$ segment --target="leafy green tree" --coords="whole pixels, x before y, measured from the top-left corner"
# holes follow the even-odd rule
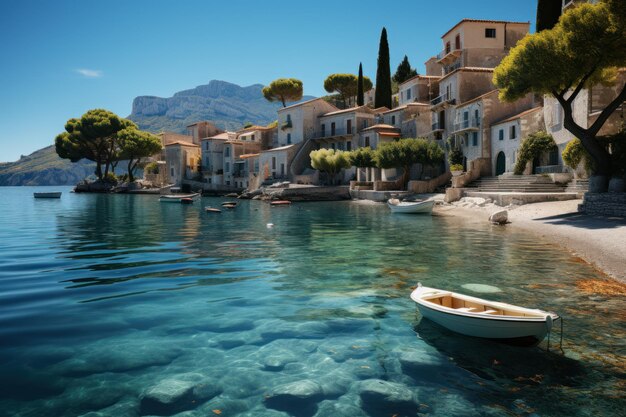
[[[337,92],[343,104],[344,109],[346,107],[352,97],[356,96],[358,91],[358,77],[353,74],[331,74],[324,80],[324,87],[326,91],[330,93]],[[367,77],[363,77],[363,89],[372,89],[372,81]]]
[[[117,137],[119,145],[119,151],[118,158],[127,161],[128,175],[129,182],[134,181],[134,173],[142,158],[149,157],[161,151],[162,147],[160,138],[148,132],[143,131],[130,127],[117,132]]]
[[[554,150],[557,146],[552,136],[544,131],[540,131],[529,135],[522,142],[517,153],[517,157],[514,172],[517,175],[522,175],[528,162],[541,155],[542,153]]]
[[[286,103],[301,100],[303,95],[303,82],[294,78],[281,78],[271,82],[270,85],[263,88],[262,91],[264,98],[271,102],[280,101],[284,107],[286,107]]]
[[[321,148],[321,149],[312,151],[309,155],[311,159],[311,166],[315,169],[328,174],[330,178],[331,184],[335,184],[336,175],[343,169],[351,167],[349,155],[349,152],[346,152],[338,150]]]
[[[538,0],[537,8],[536,21],[536,31],[539,32],[547,29],[551,29],[555,26],[558,21],[561,14],[562,8],[562,0]]]
[[[359,64],[357,87],[357,106],[363,106],[364,104],[364,80],[362,68],[362,63]]]
[[[377,64],[375,100],[375,108],[382,107],[392,108],[392,103],[391,78],[390,69],[389,48],[387,38],[387,33],[386,28],[383,27],[380,39]]]
[[[392,78],[395,83],[400,84],[409,79],[417,75],[417,71],[411,67],[407,56],[405,55],[403,59],[397,68],[396,72]]]
[[[575,138],[569,141],[562,153],[562,158],[565,164],[569,167],[575,170],[579,165],[582,161],[584,164],[585,170],[590,173],[591,167],[590,162],[591,158],[582,145],[582,144],[578,138]]]
[[[598,141],[597,134],[611,115],[626,99],[626,88],[622,85],[619,93],[599,114],[591,126],[585,127],[574,120],[572,106],[582,90],[600,82],[607,84],[614,83],[616,79],[617,68],[626,66],[626,2],[622,0],[605,0],[595,4],[581,4],[563,14],[557,24],[552,28],[524,37],[494,71],[493,82],[500,90],[500,98],[507,101],[513,101],[522,97],[529,93],[552,94],[564,110],[564,127],[580,140],[583,146],[594,161],[594,175],[610,176],[612,169],[610,152]]]
[[[351,165],[360,168],[369,168],[376,167],[376,159],[375,152],[369,147],[364,147],[358,148],[354,150],[349,153],[349,160]],[[360,177],[360,170],[357,172]]]
[[[76,162],[82,159],[87,159],[96,163],[95,175],[101,180],[108,177],[110,167],[118,158],[117,133],[126,128],[132,127],[136,128],[135,124],[128,120],[124,119],[109,111],[102,109],[92,109],[82,115],[80,119],[74,118],[68,120],[65,126],[65,131],[55,137],[55,148],[58,155],[62,158]],[[101,169],[104,164],[104,173]]]
[[[354,150],[349,153],[349,158],[351,165],[359,168],[363,168],[376,167],[377,165],[375,153],[369,146],[365,147],[358,148]]]
[[[444,151],[435,142],[420,138],[416,139],[410,138],[406,138],[398,141],[382,144],[377,148],[375,157],[376,157],[377,166],[384,169],[393,168],[403,168],[402,183],[405,189],[407,185],[410,177],[410,170],[411,166],[417,163],[424,165],[432,165],[443,162],[444,156]]]

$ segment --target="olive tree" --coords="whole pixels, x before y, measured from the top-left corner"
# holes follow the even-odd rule
[[[432,165],[440,163],[444,160],[444,152],[442,148],[434,142],[420,138],[416,139],[410,138],[406,138],[398,141],[383,144],[378,147],[376,151],[376,158],[377,166],[384,169],[395,168],[403,168],[402,183],[405,189],[407,185],[410,177],[410,170],[411,166],[417,163],[424,165]]]
[[[349,152],[331,149],[322,148],[322,149],[312,151],[310,154],[311,162],[311,166],[316,169],[329,175],[331,184],[335,184],[336,175],[343,169],[351,167],[349,156]]]
[[[525,37],[517,44],[494,71],[493,83],[500,89],[500,99],[513,102],[529,93],[548,94],[554,96],[564,111],[564,127],[579,139],[593,161],[594,174],[609,177],[612,173],[611,153],[598,140],[598,133],[610,116],[626,100],[626,87],[621,85],[616,96],[609,102],[590,125],[580,124],[574,118],[572,105],[583,89],[598,83],[610,84],[616,82],[617,69],[626,66],[626,0],[604,0],[596,4],[581,4],[565,12],[553,27]]]

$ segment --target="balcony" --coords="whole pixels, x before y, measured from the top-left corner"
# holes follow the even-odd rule
[[[431,105],[434,106],[430,109],[433,110],[437,109],[440,107],[445,107],[449,104],[453,104],[455,103],[455,99],[451,97],[451,95],[446,92],[432,100],[431,101]]]
[[[351,136],[357,133],[355,128],[352,128],[349,130],[345,128],[331,130],[330,131],[326,130],[319,131],[314,134],[313,138],[316,139],[330,138],[342,136]]]
[[[436,123],[432,123],[431,127],[431,131],[433,132],[437,132],[442,131],[446,128],[438,122],[434,122]]]
[[[437,62],[445,66],[450,64],[454,62],[457,58],[461,56],[462,52],[462,48],[455,48],[451,49],[445,49],[438,54],[437,55]]]
[[[444,66],[444,74],[448,74],[453,71],[457,69],[461,68],[461,61],[460,59],[447,66]]]
[[[292,127],[292,121],[290,120],[288,120],[281,124],[281,129],[284,130]]]
[[[481,121],[480,118],[471,118],[471,119],[460,121],[462,122],[456,123],[455,122],[453,134],[454,133],[460,133],[466,131],[475,131],[479,130]]]

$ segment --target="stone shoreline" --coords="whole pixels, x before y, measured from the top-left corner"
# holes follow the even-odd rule
[[[570,200],[568,201],[546,202],[518,206],[506,207],[510,223],[503,227],[512,227],[522,229],[535,234],[567,250],[600,270],[610,277],[626,284],[626,219],[618,218],[591,216],[579,213],[577,209],[582,200]],[[474,204],[467,204],[463,207],[457,204],[438,206],[435,210],[434,215],[461,217],[466,220],[487,222],[490,214],[503,208],[486,203],[482,207]]]

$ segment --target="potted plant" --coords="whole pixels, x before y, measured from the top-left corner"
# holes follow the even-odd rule
[[[450,170],[453,176],[458,176],[462,174],[463,172],[463,166],[460,164],[453,164],[450,166]]]

